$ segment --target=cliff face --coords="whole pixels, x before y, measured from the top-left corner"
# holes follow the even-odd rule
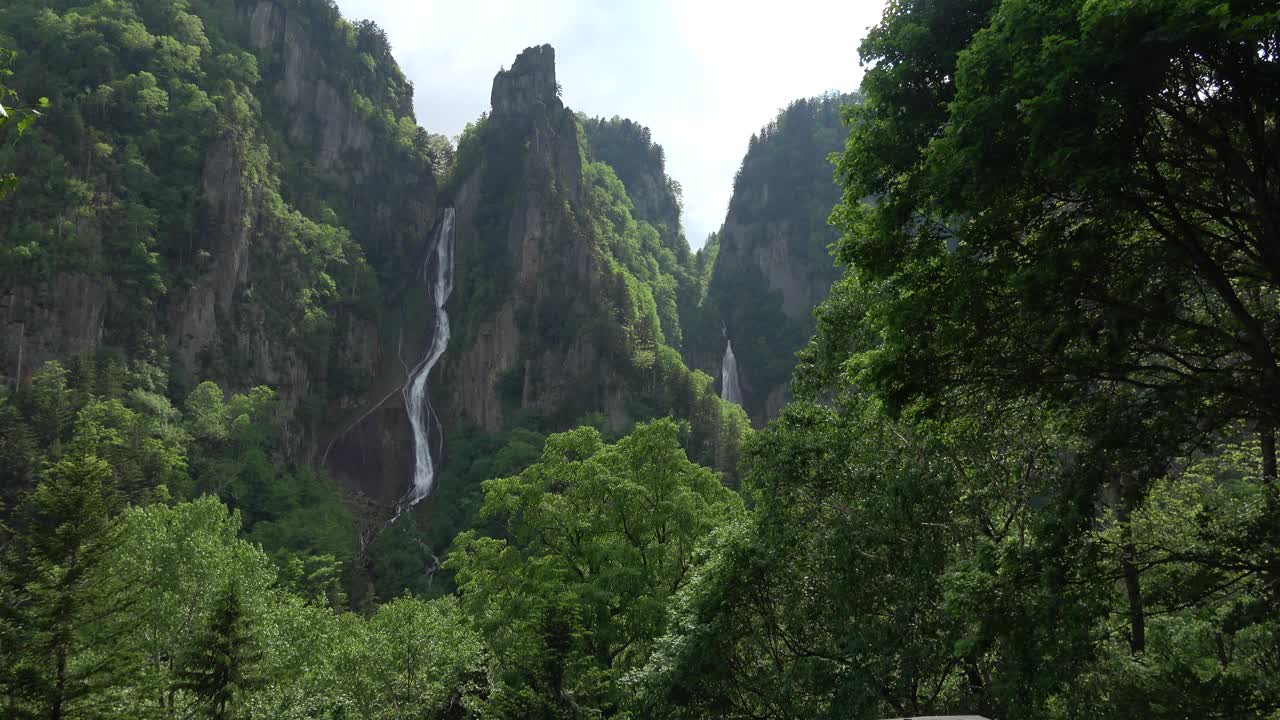
[[[688,246],[680,232],[677,190],[662,170],[661,150],[639,135],[606,146],[598,123],[573,115],[559,100],[552,47],[529,48],[494,79],[491,113],[466,135],[459,146],[453,200],[456,209],[457,271],[450,312],[455,333],[435,385],[447,427],[474,425],[490,431],[519,424],[552,431],[573,426],[588,417],[621,431],[637,420],[671,413],[694,421],[690,452],[710,463],[729,468],[736,457],[736,417],[726,424],[708,376],[689,372],[676,349],[683,335],[680,306],[697,293]],[[638,203],[630,194],[633,187],[653,189],[649,204]],[[629,171],[615,172],[613,161]],[[720,440],[733,433],[733,444]]]
[[[570,411],[569,398],[598,383],[600,377],[599,354],[585,330],[597,271],[589,236],[578,226],[572,210],[582,203],[583,164],[576,120],[558,97],[554,50],[548,45],[525,50],[510,68],[494,77],[491,112],[485,123],[473,167],[464,170],[454,200],[457,211],[458,264],[461,269],[454,304],[462,330],[448,353],[442,385],[448,388],[444,404],[453,423],[473,423],[487,430],[498,430],[511,412],[534,409],[551,414]],[[542,331],[552,324],[563,325],[566,332],[545,343]]]
[[[438,211],[436,181],[425,132],[414,129],[411,92],[377,27],[346,23],[332,7],[270,0],[237,0],[160,11],[123,2],[112,8],[85,3],[50,12],[40,22],[61,23],[64,14],[110,38],[127,31],[150,40],[138,50],[110,45],[95,49],[95,66],[61,67],[85,56],[48,42],[37,24],[17,13],[0,17],[29,60],[18,80],[51,97],[59,111],[38,123],[19,146],[13,169],[25,180],[0,208],[0,379],[17,384],[43,362],[98,350],[148,364],[168,377],[169,391],[179,403],[197,380],[214,379],[231,392],[266,383],[278,391],[289,457],[304,461],[322,453],[337,426],[404,374],[395,350],[423,342],[422,331],[401,321],[421,310],[402,298],[413,279]],[[362,474],[343,478],[378,493],[379,482]]]
[[[811,310],[825,298],[839,273],[827,249],[837,238],[836,230],[827,224],[827,217],[841,195],[826,157],[842,148],[845,134],[838,107],[854,99],[848,96],[828,96],[794,102],[757,136],[753,136],[737,177],[725,222],[716,237],[715,259],[705,298],[699,310],[697,340],[686,349],[691,364],[718,375],[726,337],[733,342],[745,409],[758,426],[775,416],[788,399],[795,352],[805,345],[815,328]]]
[[[789,322],[800,324],[811,323],[811,311],[827,296],[830,286],[838,276],[830,259],[812,251],[823,250],[837,239],[834,232],[826,229],[816,232],[802,219],[790,217],[743,219],[731,211],[719,233],[718,268],[723,275],[750,266],[752,274],[758,271],[765,281],[765,293],[776,292],[780,301],[780,309]],[[713,287],[719,288],[729,282],[723,276]],[[754,205],[753,199],[744,198],[738,205]],[[768,193],[768,185],[759,188],[763,196]],[[797,247],[798,240],[813,247]]]
[[[46,361],[89,351],[96,347],[104,331],[104,313],[107,303],[106,287],[100,278],[86,272],[60,272],[47,281],[28,284],[12,285],[0,291],[0,315],[4,321],[0,328],[0,379],[14,384],[29,377],[30,373]]]
[[[370,150],[375,143],[374,134],[368,123],[358,114],[347,96],[336,88],[337,77],[326,72],[325,49],[317,45],[323,40],[310,31],[304,16],[291,12],[274,0],[238,0],[236,4],[237,16],[249,48],[273,59],[266,83],[284,121],[284,130],[290,141],[314,150],[313,160],[318,170],[342,172],[357,182],[371,169],[365,162],[344,162]],[[397,114],[404,115],[411,113],[411,108],[400,107]]]
[[[269,332],[257,338],[255,378],[280,389],[287,402],[307,395],[322,409],[313,423],[301,456],[323,464],[347,489],[387,505],[403,495],[405,480],[412,475],[412,438],[399,389],[407,379],[407,370],[424,352],[433,320],[417,269],[424,264],[441,211],[433,168],[419,147],[407,146],[359,106],[373,99],[399,117],[413,121],[412,96],[376,28],[361,25],[352,42],[352,28],[327,26],[274,0],[241,0],[236,7],[237,30],[254,52],[268,59],[262,83],[267,114],[286,139],[286,175],[306,175],[305,183],[317,185],[321,212],[332,208],[359,247],[370,271],[368,294],[334,307],[329,354],[318,368],[287,358],[267,363],[273,343]],[[334,57],[333,46],[340,43],[379,60],[371,74],[355,74]],[[247,322],[247,338],[266,323]],[[379,84],[400,89],[377,97]]]

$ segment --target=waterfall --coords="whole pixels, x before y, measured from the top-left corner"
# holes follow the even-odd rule
[[[424,357],[411,371],[402,392],[413,432],[415,457],[413,484],[401,503],[402,507],[411,506],[430,494],[435,479],[436,469],[431,450],[430,442],[433,431],[441,448],[443,444],[443,428],[430,402],[428,387],[429,375],[446,348],[450,337],[449,321],[445,306],[452,290],[454,265],[454,208],[446,208],[434,249],[435,273],[432,288],[435,312],[435,324],[430,344]],[[424,281],[431,259],[429,254],[423,265]]]
[[[733,353],[731,342],[727,341],[726,351],[722,363],[722,383],[721,400],[741,405],[742,399],[738,376],[738,371],[736,359]]]

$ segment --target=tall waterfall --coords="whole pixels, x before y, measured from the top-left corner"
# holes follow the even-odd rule
[[[727,341],[726,351],[722,363],[722,383],[721,400],[741,405],[742,399],[738,376],[737,362],[733,352],[731,342]]]
[[[409,378],[402,391],[413,433],[415,457],[413,485],[402,501],[402,507],[414,505],[430,493],[436,476],[436,469],[432,455],[430,441],[434,430],[439,447],[443,445],[443,428],[429,400],[428,379],[431,371],[445,350],[450,338],[450,327],[445,305],[453,288],[454,254],[454,208],[446,208],[434,249],[435,275],[432,286],[435,311],[435,326],[426,356],[410,370]],[[424,280],[431,260],[430,254],[423,266]]]

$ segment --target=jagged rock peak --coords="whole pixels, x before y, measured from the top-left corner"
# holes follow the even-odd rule
[[[555,50],[550,44],[526,48],[517,58],[510,69],[499,71],[494,79],[491,97],[493,115],[517,115],[526,114],[539,107],[558,109],[562,104],[559,99],[555,70]]]

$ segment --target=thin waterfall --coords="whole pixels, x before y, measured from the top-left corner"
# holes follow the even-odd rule
[[[445,211],[434,249],[435,275],[432,287],[435,312],[435,327],[426,355],[411,371],[402,392],[413,432],[415,458],[413,484],[401,503],[402,509],[417,503],[430,493],[436,476],[436,468],[431,449],[431,439],[434,434],[441,449],[443,445],[443,428],[430,402],[428,380],[430,373],[447,347],[450,336],[449,320],[445,307],[453,286],[454,258],[454,209],[450,206]],[[424,281],[431,259],[430,254],[424,262]]]
[[[727,341],[726,351],[722,363],[722,384],[721,399],[726,402],[742,405],[742,397],[739,382],[737,363],[732,348],[731,341]]]

